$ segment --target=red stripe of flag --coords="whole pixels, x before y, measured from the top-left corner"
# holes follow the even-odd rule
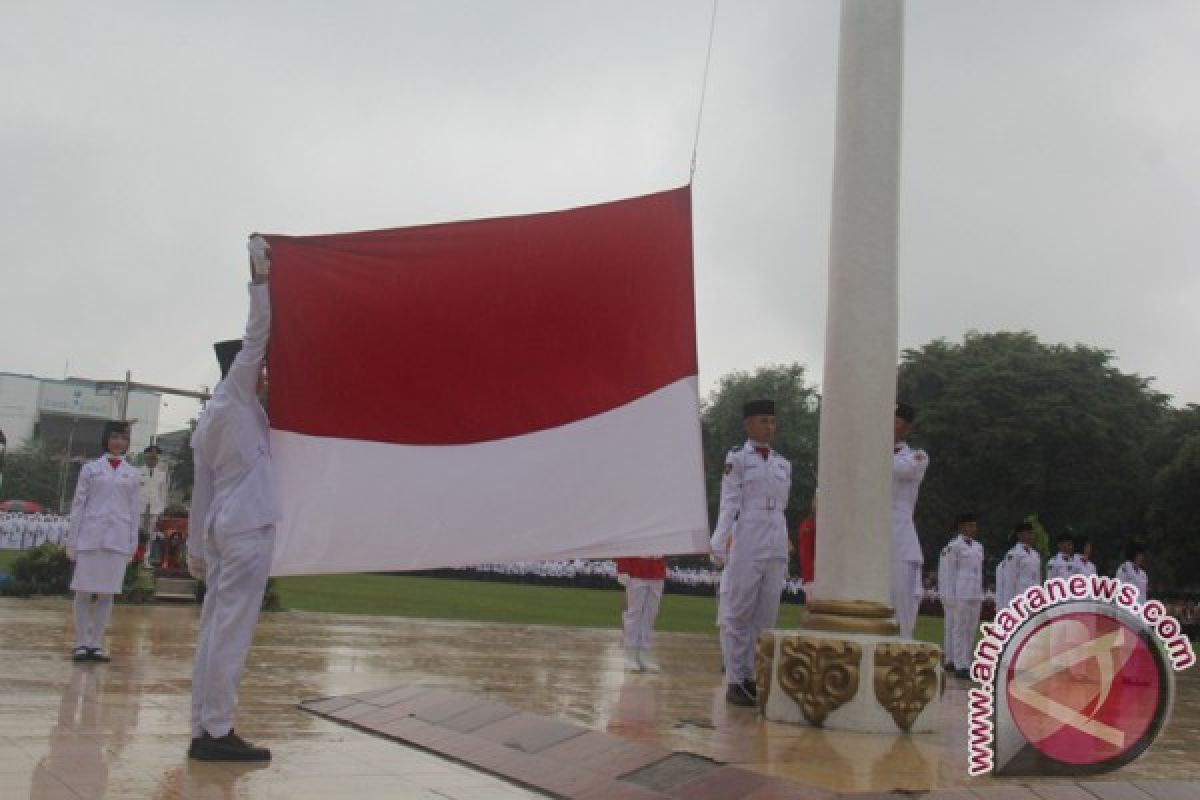
[[[358,233],[303,237],[270,236],[274,266],[272,272],[273,327],[269,361],[272,427],[309,435],[417,445],[449,445],[490,441],[556,427],[614,409],[697,372],[692,269],[690,187],[642,197],[558,212]]]

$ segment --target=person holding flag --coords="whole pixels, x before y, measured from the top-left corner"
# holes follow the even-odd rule
[[[271,563],[276,522],[280,519],[269,441],[269,423],[264,407],[266,387],[264,371],[271,321],[268,281],[271,264],[267,241],[256,235],[249,242],[251,273],[249,318],[244,339],[216,343],[215,348],[223,376],[191,437],[195,466],[195,479],[189,523],[188,554],[189,572],[207,583],[194,662],[192,685],[192,737],[188,757],[208,761],[268,761],[271,751],[248,743],[233,731],[239,684],[258,617]]]

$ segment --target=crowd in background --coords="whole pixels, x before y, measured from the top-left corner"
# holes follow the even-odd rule
[[[60,544],[66,540],[69,531],[70,517],[47,513],[0,512],[0,549],[21,550],[32,548],[48,542]]]

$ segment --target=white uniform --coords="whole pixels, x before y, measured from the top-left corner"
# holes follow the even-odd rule
[[[998,611],[1007,606],[1012,599],[1029,588],[1041,584],[1041,559],[1037,549],[1018,542],[1008,553],[998,573],[998,579],[996,607]]]
[[[218,739],[232,730],[239,684],[261,604],[272,555],[275,523],[279,517],[269,446],[269,422],[255,392],[269,337],[270,308],[267,284],[250,285],[250,313],[243,345],[226,378],[218,385],[191,438],[195,463],[195,478],[189,523],[188,556],[206,563],[206,588],[193,674],[192,737],[206,733]]]
[[[1117,579],[1137,587],[1139,598],[1138,602],[1144,605],[1147,601],[1148,595],[1148,575],[1144,570],[1131,561],[1125,561],[1118,568],[1115,575]]]
[[[115,470],[107,455],[84,465],[80,473],[73,501],[68,546],[76,561],[70,587],[75,593],[73,604],[77,648],[102,649],[104,635],[111,613],[114,595],[121,592],[126,566],[136,548],[139,499],[138,471],[121,458]]]
[[[1077,553],[1073,555],[1075,574],[1093,576],[1097,575],[1097,570],[1094,562]]]
[[[953,610],[946,621],[947,633],[947,658],[957,669],[969,669],[976,631],[978,627],[983,597],[982,579],[984,556],[984,550],[981,542],[959,535],[945,549],[943,598],[950,597],[950,606]]]
[[[910,448],[905,442],[898,442],[894,448],[891,516],[892,538],[892,575],[891,596],[901,637],[913,638],[920,599],[923,593],[921,574],[923,556],[913,518],[920,485],[930,460],[924,451]]]
[[[787,575],[788,541],[784,512],[791,487],[791,464],[772,449],[765,460],[748,440],[742,447],[731,450],[726,458],[718,520],[711,542],[713,553],[728,553],[720,600],[719,617],[726,681],[732,684],[753,679],[755,672],[755,647],[758,635],[776,624],[783,585]]]
[[[1066,579],[1078,573],[1078,564],[1073,556],[1064,556],[1061,552],[1056,554],[1048,560],[1046,568],[1046,579],[1059,578]]]
[[[168,470],[161,460],[154,468],[144,465],[138,469],[141,483],[142,522],[146,533],[150,534],[154,531],[159,517],[163,512],[166,505],[168,485]]]
[[[74,552],[76,562],[71,587],[76,592],[116,594],[121,591],[125,567],[136,548],[139,504],[139,482],[137,470],[122,459],[115,470],[106,456],[83,465],[80,473],[72,505],[69,545]]]
[[[949,576],[949,562],[951,546],[956,539],[952,538],[941,550],[938,562],[937,583],[940,600],[943,611],[943,662],[955,668],[954,656],[956,649],[954,641],[955,626],[953,622],[955,610],[954,603],[954,594],[951,588]]]

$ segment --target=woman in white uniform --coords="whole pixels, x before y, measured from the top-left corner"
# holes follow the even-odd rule
[[[128,422],[108,422],[102,436],[103,456],[84,465],[79,476],[73,500],[67,551],[75,566],[70,587],[74,592],[74,612],[76,640],[72,655],[74,661],[110,661],[103,647],[104,634],[111,614],[114,596],[121,591],[126,568],[136,548],[140,505],[140,478],[138,470],[124,460],[130,443]]]
[[[1115,577],[1123,582],[1133,584],[1138,590],[1140,603],[1144,605],[1148,598],[1148,575],[1144,568],[1145,560],[1145,549],[1142,543],[1136,540],[1128,543],[1126,550],[1126,561],[1120,565],[1116,572]]]

